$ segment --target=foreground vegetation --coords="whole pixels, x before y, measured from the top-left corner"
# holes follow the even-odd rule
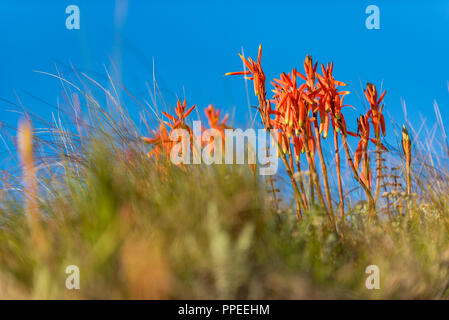
[[[118,83],[111,79],[114,90],[107,92],[114,109],[102,108],[92,92],[59,76],[66,91],[75,90],[83,97],[82,102],[74,94],[72,104],[76,119],[59,119],[52,124],[45,123],[44,130],[32,128],[31,123],[41,121],[30,114],[17,130],[17,151],[20,157],[20,172],[4,171],[0,192],[0,298],[107,298],[205,299],[226,298],[257,299],[350,298],[449,298],[449,188],[443,155],[430,147],[436,141],[426,140],[412,142],[406,129],[398,137],[397,148],[389,148],[388,156],[380,133],[385,130],[380,116],[369,112],[359,118],[358,143],[353,162],[350,143],[346,141],[346,125],[341,120],[341,91],[327,91],[324,79],[315,85],[316,68],[308,56],[306,60],[306,84],[296,97],[296,70],[282,76],[273,102],[265,100],[265,81],[259,62],[249,60],[255,86],[263,125],[268,129],[275,126],[288,140],[280,143],[280,155],[287,173],[261,179],[249,165],[173,165],[167,156],[173,143],[162,138],[175,128],[188,128],[186,115],[194,109],[178,101],[174,116],[164,112],[168,122],[157,121],[158,130],[148,139],[143,136],[113,92]],[[319,155],[324,132],[328,132],[345,147],[346,160],[353,164],[347,171],[327,172],[331,165]],[[292,101],[285,109],[281,97],[287,93],[306,103],[308,120],[299,122],[294,113],[300,110]],[[71,264],[80,268],[80,290],[67,290],[66,285],[66,268]],[[377,265],[380,270],[380,289],[368,290],[365,285],[368,265]],[[205,110],[210,126],[220,131],[229,125],[210,107]],[[370,106],[382,111],[375,86],[369,85],[367,89]],[[314,103],[331,99],[328,106],[323,101],[323,121],[319,123]],[[332,77],[332,65],[322,69],[326,78],[336,86],[343,85]],[[292,159],[300,160],[305,156],[302,172],[296,169]],[[375,138],[369,136],[369,125],[374,127]],[[368,152],[369,141],[373,141],[374,151]],[[87,109],[83,117],[79,116],[83,108]],[[277,106],[272,112],[270,102]],[[343,184],[349,193],[343,194]]]
[[[59,177],[49,177],[45,184],[49,189],[45,198],[40,201],[41,211],[45,212],[40,235],[45,241],[40,245],[32,240],[33,224],[29,224],[21,203],[2,194],[0,243],[1,289],[2,298],[322,298],[446,298],[449,275],[449,213],[444,204],[449,200],[447,195],[434,202],[420,206],[411,206],[404,215],[369,224],[367,208],[358,207],[349,209],[344,241],[327,225],[325,214],[317,208],[307,212],[299,224],[293,210],[287,208],[278,213],[265,203],[265,189],[248,169],[241,166],[229,168],[224,166],[189,168],[189,174],[168,164],[162,171],[145,157],[134,154],[132,166],[117,153],[98,147],[90,152],[85,167],[76,174],[70,169]],[[381,290],[365,289],[365,268],[373,263],[381,269]],[[67,265],[78,265],[81,273],[81,289],[69,291],[65,287]]]

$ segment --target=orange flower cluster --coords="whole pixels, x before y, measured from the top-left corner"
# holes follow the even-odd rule
[[[382,102],[386,93],[385,90],[378,99],[377,88],[372,84],[368,82],[365,94],[370,106],[370,108],[366,114],[366,117],[370,119],[373,125],[375,134],[375,139],[371,140],[376,144],[377,162],[376,164],[377,168],[377,179],[374,200],[375,203],[379,195],[380,187],[381,183],[382,167],[382,157],[381,153],[387,151],[381,142],[380,130],[385,137],[386,130],[385,125],[385,121],[384,117],[382,113],[384,105],[381,105]],[[371,178],[371,174],[369,171],[369,165],[366,165],[366,169],[369,173],[365,174]]]
[[[142,137],[143,141],[154,146],[154,148],[147,154],[148,158],[154,156],[158,160],[162,154],[169,158],[170,152],[172,148],[177,142],[169,139],[171,132],[176,129],[186,129],[190,133],[192,132],[189,126],[185,124],[185,120],[195,107],[195,104],[186,111],[186,100],[184,100],[182,104],[178,98],[177,104],[175,108],[175,117],[165,112],[161,111],[162,114],[167,117],[171,121],[165,121],[161,122],[158,131],[153,131],[155,138]],[[166,126],[167,126],[172,130],[168,131]]]
[[[161,122],[158,131],[153,130],[154,138],[142,137],[143,141],[153,146],[152,150],[146,155],[149,157],[154,157],[157,161],[163,154],[168,160],[172,149],[183,137],[178,137],[178,141],[170,139],[170,136],[173,130],[178,129],[185,129],[190,133],[191,149],[193,145],[193,133],[190,127],[185,122],[186,119],[194,109],[195,105],[186,110],[186,99],[182,104],[179,99],[175,108],[175,114],[174,116],[162,111],[160,112],[170,120]],[[224,130],[230,127],[227,126],[228,114],[226,114],[220,121],[220,110],[216,109],[210,104],[204,111],[209,124],[209,128],[218,130],[221,133],[223,145],[225,141],[225,134]],[[166,129],[169,127],[170,131]]]
[[[344,201],[341,180],[338,143],[340,135],[347,158],[356,180],[360,183],[366,194],[368,201],[372,207],[374,201],[371,195],[371,174],[369,170],[368,141],[370,140],[369,119],[372,123],[377,138],[371,140],[380,148],[385,149],[380,141],[380,129],[385,135],[385,121],[382,113],[383,107],[382,102],[385,92],[378,99],[376,87],[369,83],[365,92],[370,105],[370,109],[367,114],[358,118],[358,132],[354,133],[347,130],[346,121],[341,109],[346,106],[343,101],[350,91],[341,91],[340,87],[347,86],[342,82],[336,80],[333,75],[333,63],[321,66],[322,75],[317,72],[318,63],[314,64],[311,57],[307,56],[304,62],[304,75],[293,68],[290,73],[282,73],[279,78],[272,81],[274,95],[271,100],[266,100],[265,85],[264,80],[265,76],[261,66],[261,47],[259,47],[257,63],[251,59],[240,56],[248,70],[229,73],[225,75],[243,75],[248,79],[254,80],[255,93],[259,100],[259,108],[263,125],[268,130],[272,129],[279,134],[278,143],[281,155],[294,188],[297,205],[298,217],[302,217],[300,211],[311,205],[313,199],[307,200],[303,186],[298,186],[295,173],[300,171],[300,154],[305,152],[310,171],[313,190],[309,194],[312,199],[314,192],[329,215],[329,221],[334,224],[331,192],[328,182],[327,170],[321,147],[321,140],[328,137],[330,123],[333,128],[340,196],[340,206],[342,210]],[[359,141],[354,161],[347,140],[347,135],[358,137]],[[320,164],[326,197],[326,201],[322,194],[315,157],[316,151],[320,157]],[[361,177],[357,169],[363,157],[364,163],[364,169]],[[292,158],[296,159],[296,171]],[[275,105],[273,110],[270,105]]]
[[[266,101],[265,84],[266,78],[261,66],[262,47],[260,44],[258,52],[258,56],[257,63],[250,58],[247,59],[239,53],[241,59],[248,70],[235,72],[230,72],[225,74],[225,76],[236,75],[244,75],[247,80],[253,80],[254,90],[255,94],[259,100],[259,105],[258,109],[262,117],[262,121],[267,128],[271,128],[271,121],[270,119],[272,112],[270,103]]]
[[[174,129],[183,128],[181,129],[186,129],[190,132],[191,131],[189,127],[185,124],[185,120],[190,113],[192,112],[195,107],[195,104],[186,111],[186,101],[185,99],[181,105],[181,103],[179,99],[178,98],[177,105],[175,108],[175,116],[173,116],[162,111],[160,112],[164,115],[170,120],[172,121],[172,123],[166,122],[165,122],[172,130]]]
[[[369,169],[368,145],[370,132],[369,119],[368,115],[362,116],[362,115],[357,119],[358,127],[357,132],[360,138],[355,154],[355,158],[354,163],[357,170],[362,159],[363,159],[362,179],[371,189],[371,181],[372,175]]]
[[[157,161],[161,155],[164,154],[168,156],[173,145],[173,142],[169,139],[169,135],[166,126],[161,122],[158,131],[152,130],[155,136],[154,138],[142,137],[142,140],[147,143],[155,147],[149,152],[147,154],[148,157],[155,157]]]
[[[209,105],[205,110],[205,114],[208,120],[209,124],[209,128],[215,129],[219,131],[221,133],[223,145],[224,147],[225,137],[225,131],[223,130],[230,128],[227,124],[227,121],[230,115],[226,114],[221,121],[220,120],[220,110],[218,109],[216,110],[213,105]]]
[[[383,92],[379,99],[377,99],[377,88],[372,84],[368,82],[365,94],[370,105],[370,108],[364,116],[360,116],[357,121],[358,125],[358,135],[360,140],[355,153],[355,166],[357,170],[362,159],[363,160],[362,175],[363,180],[371,189],[372,181],[371,183],[372,175],[369,164],[368,145],[370,140],[382,150],[385,151],[387,150],[380,141],[380,130],[382,130],[382,134],[385,135],[385,121],[382,112],[384,105],[380,105],[387,91]],[[370,138],[370,131],[369,120],[371,120],[375,134],[375,138]],[[380,172],[378,172],[379,177]],[[379,155],[380,157],[380,150]]]
[[[365,90],[365,94],[370,105],[370,109],[367,113],[367,115],[371,120],[373,124],[375,133],[376,139],[378,139],[380,135],[380,128],[382,131],[383,135],[385,135],[385,122],[384,117],[382,113],[384,105],[380,105],[386,93],[386,90],[382,93],[379,99],[377,99],[377,89],[373,84],[369,83],[367,85],[367,89]]]
[[[345,98],[350,92],[341,90],[346,84],[335,79],[333,73],[333,63],[321,65],[321,72],[317,72],[318,66],[309,55],[304,59],[304,74],[294,68],[288,73],[281,73],[279,78],[271,80],[273,96],[267,99],[266,90],[266,78],[261,64],[262,46],[259,46],[257,60],[239,55],[245,66],[245,71],[232,72],[225,75],[243,75],[246,79],[253,80],[254,91],[259,103],[257,108],[260,114],[262,124],[273,136],[278,146],[279,155],[282,159],[294,190],[298,218],[318,200],[322,208],[326,211],[330,224],[336,229],[337,225],[334,215],[334,204],[330,187],[327,167],[322,148],[322,139],[328,139],[331,126],[333,135],[335,167],[338,184],[340,219],[344,222],[344,196],[340,164],[340,142],[344,151],[355,180],[359,183],[365,193],[371,212],[375,209],[380,183],[382,159],[380,153],[386,151],[381,141],[381,133],[385,135],[385,120],[383,114],[385,91],[378,97],[377,88],[368,82],[365,94],[370,106],[368,112],[357,119],[357,133],[348,130],[345,117],[342,112]],[[185,120],[195,107],[186,108],[186,103],[178,100],[174,115],[161,112],[169,120],[161,122],[159,130],[154,132],[154,138],[142,138],[146,142],[154,146],[148,155],[158,158],[163,154],[169,156],[171,150],[177,142],[169,139],[172,130],[180,128],[188,130],[192,142],[193,137],[192,132]],[[220,120],[220,111],[210,105],[204,110],[210,127],[220,132],[224,143],[228,116]],[[377,177],[374,198],[372,194],[372,174],[370,168],[369,141],[376,145],[377,157]],[[352,156],[347,136],[358,137],[358,144],[354,157]],[[301,168],[304,153],[309,175],[309,183],[304,183]],[[374,126],[374,138],[370,137],[370,125]],[[359,167],[362,162],[362,170],[359,174]],[[306,190],[306,184],[311,190]],[[319,163],[316,158],[317,154],[319,158]]]

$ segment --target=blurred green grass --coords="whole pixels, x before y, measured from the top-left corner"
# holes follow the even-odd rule
[[[141,134],[118,98],[104,109],[90,90],[72,102],[76,117],[69,119],[58,118],[52,124],[41,119],[34,119],[42,128],[35,129],[34,144],[39,193],[30,195],[19,171],[2,172],[0,192],[0,299],[323,299],[402,299],[413,298],[430,299],[449,298],[449,188],[444,158],[429,158],[429,140],[414,141],[414,197],[403,196],[399,188],[401,176],[389,179],[395,184],[394,190],[382,196],[388,205],[379,206],[378,218],[369,223],[367,208],[363,202],[353,203],[348,198],[344,223],[339,224],[338,234],[330,228],[323,211],[317,206],[308,211],[301,222],[296,221],[295,208],[287,189],[281,188],[279,205],[273,207],[272,194],[264,181],[246,165],[193,165],[178,167],[164,160],[148,159],[145,148],[139,141]],[[37,201],[41,218],[40,244],[36,243],[35,227],[28,217],[27,201]],[[368,275],[364,272],[368,265],[378,265],[380,270],[380,290],[368,290],[364,284]],[[68,290],[65,285],[68,276],[65,272],[68,265],[77,265],[80,270],[80,290]],[[87,108],[87,112],[81,113],[80,102]],[[401,157],[395,161],[400,170]],[[66,90],[72,84],[63,82]],[[277,188],[283,177],[278,176]]]
[[[68,165],[60,176],[47,177],[45,184],[48,188],[39,198],[47,249],[47,254],[40,254],[31,240],[22,199],[3,191],[0,215],[0,276],[1,298],[87,299],[110,298],[204,299],[227,298],[257,299],[344,298],[447,298],[449,278],[448,211],[439,204],[409,208],[407,214],[369,224],[361,207],[348,213],[348,222],[344,228],[344,241],[329,228],[321,211],[317,208],[308,212],[301,223],[296,222],[291,206],[285,206],[279,214],[266,202],[266,189],[259,179],[253,176],[247,166],[190,166],[187,170],[165,163],[156,163],[135,150],[125,156],[97,140],[89,149],[85,165],[74,170]],[[381,290],[366,290],[365,285],[365,268],[372,264],[380,266]],[[81,290],[65,289],[65,268],[69,265],[79,265]]]

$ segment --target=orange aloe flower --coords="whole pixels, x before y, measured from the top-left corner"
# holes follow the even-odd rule
[[[309,69],[306,64],[306,74],[308,74],[308,78],[305,77],[295,69],[288,73],[282,73],[280,79],[276,79],[272,82],[274,95],[272,102],[275,103],[275,113],[274,127],[280,130],[281,134],[284,138],[281,145],[286,146],[285,139],[292,140],[294,153],[297,160],[299,159],[300,153],[305,152],[305,145],[313,157],[316,149],[316,143],[314,135],[312,133],[312,127],[315,120],[315,115],[310,117],[310,112],[316,104],[315,97],[318,91],[315,87],[313,74],[314,68]],[[306,79],[306,83],[299,85],[298,78]],[[307,63],[311,63],[311,58],[309,58]]]
[[[339,91],[338,88],[340,86],[346,86],[346,84],[340,81],[335,80],[332,74],[333,70],[333,63],[329,64],[325,67],[321,65],[323,76],[317,73],[316,74],[318,82],[318,86],[320,90],[319,95],[319,109],[331,115],[331,121],[334,128],[337,132],[340,128],[346,135],[347,131],[345,120],[343,115],[341,112],[342,107],[347,106],[353,107],[352,106],[343,104],[344,96],[350,93],[349,91]]]
[[[248,70],[244,71],[226,73],[225,76],[236,75],[244,75],[247,80],[253,80],[254,86],[255,95],[258,96],[262,93],[265,93],[265,75],[262,69],[261,64],[262,45],[259,46],[257,62],[253,61],[251,57],[247,59],[239,53],[239,55]]]
[[[305,80],[309,89],[314,89],[315,87],[316,72],[318,64],[319,63],[315,63],[315,65],[313,65],[313,61],[311,56],[307,55],[305,60],[304,63],[304,67],[306,74],[306,76],[304,76],[298,72],[298,76]]]
[[[303,92],[307,84],[303,84],[298,87],[297,80],[297,76],[299,73],[294,68],[290,74],[282,73],[280,79],[276,79],[272,82],[274,95],[272,101],[276,105],[275,109],[272,113],[276,115],[275,122],[279,127],[280,122],[288,126],[284,132],[290,135],[293,130],[297,134],[300,132],[306,119],[308,112],[308,106],[304,104],[304,99]]]
[[[363,116],[361,114],[357,120],[357,133],[360,138],[355,154],[354,164],[357,169],[358,169],[360,162],[367,151],[369,139],[370,132],[369,123],[367,115]]]
[[[162,114],[172,121],[172,123],[165,121],[163,122],[166,124],[172,129],[181,128],[186,129],[190,132],[191,131],[189,127],[185,124],[185,120],[187,116],[191,113],[196,106],[195,104],[186,111],[186,101],[184,98],[183,104],[178,98],[177,102],[177,106],[175,108],[175,115],[177,116],[173,116],[165,112],[161,111]]]
[[[209,123],[209,127],[217,130],[221,133],[223,145],[224,145],[225,141],[225,129],[231,128],[227,125],[227,121],[230,115],[226,114],[221,121],[220,120],[220,111],[219,109],[215,109],[213,105],[209,105],[205,110],[205,113]]]
[[[209,105],[205,110],[205,113],[209,123],[210,128],[213,128],[219,130],[224,136],[224,130],[228,128],[227,123],[226,123],[230,115],[226,114],[220,122],[220,111],[219,109],[215,109],[213,105]]]
[[[375,138],[370,138],[369,117],[368,113],[364,116],[360,116],[357,120],[358,127],[357,134],[351,133],[348,131],[351,135],[356,136],[360,138],[360,140],[356,150],[355,156],[355,160],[354,164],[357,169],[358,167],[362,156],[360,152],[366,152],[368,144],[370,140],[375,146],[377,142]],[[386,147],[380,142],[380,146],[384,151],[388,151]]]
[[[270,118],[274,111],[272,110],[270,102],[266,102],[266,95],[265,84],[266,78],[261,65],[262,45],[259,46],[257,62],[253,61],[251,57],[247,59],[239,53],[239,55],[245,66],[248,70],[244,71],[232,72],[226,73],[225,76],[236,75],[244,75],[247,80],[253,80],[254,90],[255,94],[258,98],[259,102],[259,106],[257,108],[261,115],[262,122],[265,128],[269,130],[272,126],[272,121]]]
[[[380,105],[386,93],[386,90],[382,93],[379,99],[378,98],[377,90],[375,85],[368,83],[366,91],[364,90],[366,97],[370,105],[370,109],[367,114],[370,117],[374,127],[375,134],[377,140],[380,136],[380,130],[382,130],[382,134],[385,135],[385,121],[384,117],[382,113],[384,105]]]
[[[312,156],[315,154],[316,148],[316,144],[314,136],[312,133],[313,118],[312,120],[311,118],[309,122],[308,120],[307,130],[308,130],[307,134],[308,142],[307,140],[309,150]]]
[[[160,126],[158,131],[153,131],[155,138],[142,137],[141,139],[145,142],[154,146],[154,147],[151,151],[146,154],[149,158],[153,156],[158,160],[160,156],[164,154],[168,156],[174,143],[169,139],[169,135],[166,127],[161,121]]]
[[[357,120],[358,127],[357,132],[360,138],[355,154],[354,164],[356,169],[358,170],[361,160],[363,160],[364,164],[362,167],[362,179],[364,183],[368,185],[369,188],[371,188],[371,180],[372,176],[369,168],[368,145],[370,138],[369,139],[370,132],[369,123],[369,119],[368,115],[363,116],[361,115]]]
[[[147,155],[148,157],[155,156],[156,160],[163,154],[169,157],[172,147],[175,145],[176,141],[172,141],[169,139],[171,131],[169,133],[165,125],[166,125],[172,130],[180,128],[181,129],[186,129],[192,137],[191,129],[185,124],[185,120],[188,115],[192,112],[195,107],[195,104],[186,111],[186,100],[184,100],[182,104],[178,98],[177,102],[177,106],[175,108],[175,117],[165,112],[161,111],[171,122],[165,121],[160,123],[159,131],[153,131],[155,138],[142,137],[143,141],[154,146],[154,147]],[[182,138],[180,136],[179,140]]]
[[[323,72],[327,75],[329,84],[331,89],[323,91],[322,86],[315,84],[316,77],[317,63],[313,64],[312,56],[308,55],[307,56],[304,62],[304,68],[307,76],[304,76],[299,73],[297,74],[307,82],[307,90],[304,90],[302,94],[304,99],[312,108],[313,115],[318,119],[319,114],[319,134],[322,134],[325,139],[327,138],[329,130],[329,125],[331,121],[329,113],[332,110],[331,105],[332,105],[331,101],[334,100],[334,110],[337,110],[337,114],[340,114],[344,95],[348,92],[339,93],[335,85],[345,85],[344,83],[334,80],[331,75],[329,76],[328,72]],[[339,97],[341,93],[342,98]],[[342,121],[344,124],[344,117]]]
[[[301,138],[297,136],[294,136],[293,139],[293,143],[295,155],[296,161],[299,161],[300,159],[300,154],[303,153],[304,153],[304,146],[303,139],[299,139]]]
[[[357,170],[362,159],[365,164],[362,168],[362,178],[365,183],[368,182],[368,186],[371,187],[371,172],[369,172],[369,180],[365,182],[367,174],[367,170],[369,171],[369,160],[367,148],[370,140],[375,145],[378,143],[376,139],[370,137],[370,132],[369,121],[370,117],[368,113],[363,116],[361,115],[357,120],[358,127],[356,136],[360,138],[355,154],[354,165]],[[387,148],[383,144],[379,142],[379,145],[382,150],[387,151]]]

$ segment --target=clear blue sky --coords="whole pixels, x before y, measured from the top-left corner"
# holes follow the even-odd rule
[[[1,0],[0,5],[0,27],[2,34],[0,57],[0,98],[16,101],[15,92],[22,100],[23,104],[48,120],[53,110],[46,104],[33,98],[29,94],[54,105],[61,94],[61,88],[58,82],[32,70],[55,72],[55,62],[64,71],[69,63],[105,84],[103,64],[110,68],[110,56],[120,68],[125,83],[138,98],[150,100],[145,87],[145,81],[151,82],[154,58],[157,80],[168,101],[172,102],[176,93],[182,97],[184,90],[189,103],[204,107],[211,103],[230,112],[235,108],[237,122],[246,123],[248,106],[244,83],[241,78],[225,78],[224,72],[241,70],[241,63],[237,55],[243,47],[246,55],[256,56],[258,43],[264,44],[263,66],[269,79],[295,67],[302,68],[302,62],[307,53],[322,63],[334,61],[336,78],[349,84],[353,93],[348,101],[358,108],[354,115],[364,111],[356,92],[362,93],[360,85],[370,82],[387,89],[386,108],[395,121],[403,123],[402,98],[406,101],[410,120],[419,126],[419,113],[428,118],[429,123],[434,122],[433,100],[438,101],[444,121],[449,117],[449,95],[448,91],[449,69],[449,1],[413,1],[409,0],[369,1],[244,1],[162,1],[158,2],[139,0],[122,1],[78,0]],[[81,18],[81,30],[67,30],[65,7],[71,4],[79,5]],[[380,30],[367,30],[365,8],[372,3],[380,8]],[[0,120],[15,123],[17,115],[8,111],[15,108],[0,100]],[[349,126],[354,130],[355,118],[351,119]],[[257,103],[251,94],[251,104]]]

